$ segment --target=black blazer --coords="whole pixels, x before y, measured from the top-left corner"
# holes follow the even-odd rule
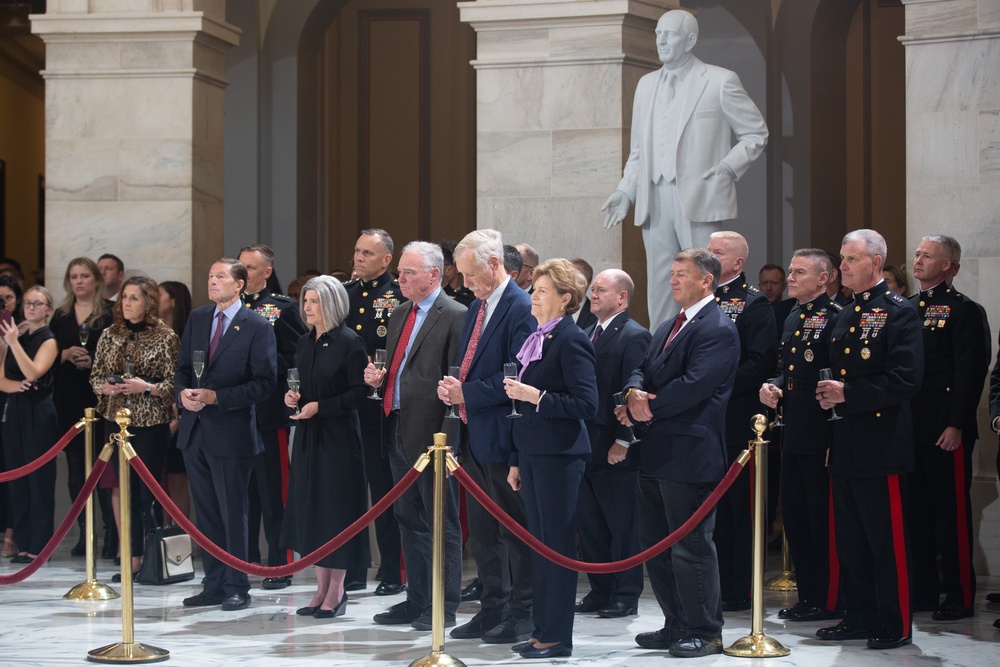
[[[597,317],[591,312],[590,305],[590,301],[589,297],[585,297],[583,302],[580,307],[579,314],[576,320],[577,325],[585,331],[598,323]]]
[[[544,339],[541,359],[528,365],[521,377],[523,383],[547,392],[537,406],[527,402],[518,404],[518,410],[524,417],[512,420],[514,447],[510,460],[512,466],[518,465],[518,452],[540,455],[557,454],[587,456],[591,450],[585,420],[592,419],[596,413],[598,396],[595,375],[595,360],[594,349],[585,333],[568,316],[564,317]]]

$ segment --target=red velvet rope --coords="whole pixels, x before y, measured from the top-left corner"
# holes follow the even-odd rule
[[[452,472],[455,477],[483,507],[503,525],[531,548],[555,564],[571,570],[593,574],[603,574],[623,571],[641,564],[664,552],[686,536],[709,514],[743,469],[742,465],[737,460],[717,486],[692,516],[676,530],[655,545],[627,559],[599,564],[576,560],[558,553],[540,541],[501,509],[472,479],[460,466]]]
[[[281,566],[268,567],[247,562],[233,556],[209,540],[177,507],[137,455],[130,460],[130,464],[154,495],[156,499],[180,527],[203,549],[228,566],[248,574],[267,578],[291,576],[318,562],[342,546],[359,533],[385,511],[414,483],[420,472],[413,468],[380,500],[369,510],[338,535],[313,552],[292,563]]]
[[[82,426],[82,421],[79,426],[75,425],[69,429],[63,437],[58,441],[43,455],[28,464],[12,470],[0,473],[0,483],[8,482],[27,475],[37,470],[52,460],[75,438]]]
[[[0,585],[7,585],[21,582],[33,574],[44,564],[68,533],[91,496],[108,462],[98,459],[94,464],[90,474],[68,513],[40,554],[30,563],[16,573],[0,576]]]

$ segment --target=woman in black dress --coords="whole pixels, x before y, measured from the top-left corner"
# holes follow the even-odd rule
[[[348,295],[341,283],[329,276],[320,276],[310,280],[302,289],[301,314],[311,331],[301,338],[296,348],[295,361],[301,380],[299,392],[289,391],[285,397],[286,406],[301,410],[290,418],[297,421],[291,457],[289,487],[281,540],[282,545],[303,554],[312,552],[337,535],[366,511],[366,482],[362,457],[360,427],[356,407],[368,392],[362,376],[368,362],[364,341],[342,324],[349,311]],[[329,618],[345,614],[347,598],[344,588],[346,569],[361,558],[363,533],[317,563],[317,589],[309,605],[296,610],[297,615],[311,615],[317,618]]]
[[[55,362],[58,356],[58,347],[46,323],[53,309],[51,296],[45,288],[36,286],[28,289],[23,295],[26,329],[22,334],[12,322],[0,323],[0,329],[8,349],[0,368],[0,390],[8,395],[3,418],[3,436],[8,470],[26,465],[39,457],[59,439],[52,394]],[[20,546],[20,552],[11,560],[15,563],[30,563],[42,550],[53,535],[54,527],[56,462],[50,461],[38,470],[9,483],[9,503],[14,531]]]
[[[23,291],[19,283],[12,277],[8,275],[0,275],[0,317],[6,318],[8,313],[12,322],[16,324],[20,323],[23,319],[22,301]],[[0,483],[0,529],[3,533],[3,546],[0,557],[8,558],[18,555],[18,550],[14,538],[11,517],[8,511],[7,502],[8,488]],[[6,355],[7,344],[0,334],[0,360]],[[2,438],[0,438],[0,469],[6,470],[4,463]],[[4,409],[6,404],[6,395],[0,392],[0,415]]]
[[[97,399],[89,383],[94,354],[102,332],[111,323],[113,303],[104,299],[104,283],[102,274],[94,261],[84,256],[69,261],[64,278],[65,300],[52,317],[49,327],[56,339],[60,352],[56,370],[55,387],[53,397],[58,417],[58,428],[64,433],[84,416],[84,409],[96,407]],[[85,482],[84,437],[81,432],[65,449],[68,468],[68,485],[71,502],[77,497]],[[114,557],[117,546],[117,535],[111,505],[111,490],[103,480],[98,494],[106,534],[102,554],[105,558]],[[81,513],[79,520],[80,536],[71,553],[75,556],[85,555],[84,517]],[[113,471],[108,469],[109,481],[113,476]]]
[[[183,334],[188,317],[192,309],[192,299],[188,287],[183,283],[176,281],[164,281],[159,284],[160,299],[159,304],[159,315],[161,320],[173,329],[179,340]],[[167,476],[168,492],[172,500],[186,517],[190,516],[190,497],[188,489],[188,478],[182,454],[177,448],[178,415],[174,405],[174,416],[169,425],[171,437],[167,455]]]

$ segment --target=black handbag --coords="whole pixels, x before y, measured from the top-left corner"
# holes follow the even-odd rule
[[[192,553],[192,542],[189,536],[178,526],[156,527],[146,534],[143,562],[137,580],[140,584],[163,585],[193,580],[195,574]]]

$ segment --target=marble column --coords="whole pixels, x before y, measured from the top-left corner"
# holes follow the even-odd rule
[[[926,234],[943,233],[956,237],[964,247],[960,270],[954,285],[986,308],[995,338],[1000,316],[1000,224],[1000,0],[902,0],[906,7],[905,34],[901,39],[906,49],[906,113],[907,247],[912,251]],[[976,567],[979,575],[1000,573],[1000,514],[995,463],[998,440],[989,427],[987,397],[980,405],[980,439],[974,460],[973,515],[976,526]]]
[[[680,3],[666,0],[484,0],[459,3],[461,20],[472,25],[477,34],[477,58],[472,63],[477,72],[477,227],[500,229],[507,243],[529,242],[543,258],[583,256],[598,270],[621,266],[637,280],[637,290],[630,312],[641,321],[645,319],[645,261],[640,232],[631,223],[631,214],[621,226],[606,232],[599,208],[618,183],[629,148],[632,97],[639,77],[660,66],[655,53],[654,30],[657,18]]]
[[[46,42],[46,218],[45,279],[59,300],[62,295],[62,279],[68,259],[83,255],[95,259],[105,251],[121,255],[128,273],[144,273],[158,280],[178,279],[192,286],[196,303],[206,301],[205,277],[212,260],[223,253],[223,104],[225,51],[238,42],[239,30],[224,21],[225,0],[49,0],[46,14],[32,16],[32,30]]]

